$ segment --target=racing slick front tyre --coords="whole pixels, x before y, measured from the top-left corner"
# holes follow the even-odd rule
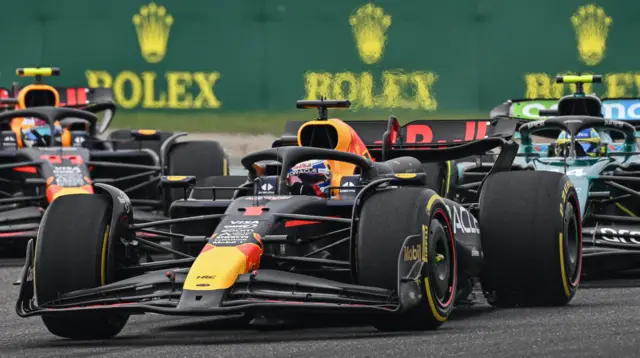
[[[479,203],[479,221],[485,265],[481,276],[482,286],[488,301],[491,305],[499,307],[530,306],[559,306],[569,304],[578,289],[582,266],[582,230],[579,203],[576,190],[567,176],[553,172],[522,171],[497,173],[488,177],[481,191]]]
[[[39,306],[54,301],[62,294],[78,290],[98,287],[105,284],[113,269],[111,262],[112,255],[108,255],[111,204],[109,198],[97,195],[70,195],[60,197],[53,201],[45,213],[40,228],[36,242],[34,264],[34,278],[35,294]],[[53,316],[43,315],[42,320],[49,331],[56,336],[72,339],[106,339],[117,335],[123,328],[130,316],[117,313],[95,312],[78,312],[62,316]]]
[[[428,266],[427,273],[415,282],[420,286],[419,290],[422,294],[418,303],[402,313],[381,317],[373,326],[382,331],[405,330],[423,330],[436,329],[447,320],[453,308],[456,293],[457,263],[454,239],[445,205],[440,197],[431,189],[412,187],[401,188],[378,192],[367,199],[363,205],[359,219],[355,252],[356,260],[356,276],[357,284],[397,291],[399,282],[398,264],[400,252],[407,237],[417,235],[421,237],[422,246],[416,248],[415,255],[404,256],[402,260],[421,261]],[[425,246],[425,236],[428,240]]]

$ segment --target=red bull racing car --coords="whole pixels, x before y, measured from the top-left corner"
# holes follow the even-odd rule
[[[14,84],[11,90],[1,89],[0,135],[0,247],[18,250],[23,253],[27,239],[35,238],[45,209],[54,199],[64,195],[93,192],[93,184],[106,183],[119,188],[128,195],[135,209],[138,221],[158,220],[167,216],[168,204],[180,193],[160,190],[160,177],[177,171],[202,178],[217,175],[226,175],[228,171],[227,158],[219,143],[211,141],[178,141],[185,133],[162,133],[155,130],[127,130],[130,139],[119,138],[102,139],[98,136],[106,131],[116,109],[109,89],[68,88],[54,87],[42,83],[42,76],[59,75],[58,68],[22,68],[17,70],[17,75],[35,77],[35,83],[22,87]],[[205,160],[210,164],[202,166],[200,160]]]
[[[455,305],[469,295],[472,283],[479,279],[488,301],[494,306],[544,305],[567,305],[578,289],[581,265],[581,228],[575,190],[564,174],[545,172],[509,172],[518,147],[510,141],[509,122],[499,121],[486,128],[487,138],[421,145],[392,144],[392,136],[406,135],[393,116],[384,126],[380,144],[367,149],[357,130],[340,120],[326,117],[328,107],[348,107],[348,101],[299,101],[298,108],[319,107],[319,119],[305,123],[298,131],[297,145],[280,146],[252,153],[241,160],[248,173],[247,182],[234,190],[231,200],[213,200],[219,187],[198,187],[194,176],[163,176],[164,186],[185,191],[185,197],[172,203],[169,220],[136,224],[131,200],[125,192],[108,184],[95,184],[96,195],[69,195],[58,198],[46,210],[35,245],[30,240],[16,308],[21,317],[40,316],[51,334],[74,339],[112,338],[122,330],[130,315],[150,312],[169,315],[204,316],[242,313],[252,320],[268,317],[286,318],[317,315],[372,324],[380,330],[434,329],[446,322]],[[478,191],[478,202],[462,206],[427,188],[427,176],[421,169],[421,163],[438,162],[487,151],[498,146],[502,149],[497,162]],[[145,249],[157,245],[140,234],[160,225],[172,226],[164,235],[200,247],[194,254],[166,248],[176,259],[142,263]],[[318,160],[344,164],[318,196],[314,189],[306,193],[297,184],[316,186],[304,178],[324,176],[327,170],[298,164]],[[187,191],[210,192],[210,198],[187,197]],[[273,183],[272,194],[261,194],[264,183]],[[520,191],[521,182],[527,182],[530,190]],[[424,121],[420,124],[434,129],[438,125]],[[373,160],[384,152],[385,159]]]

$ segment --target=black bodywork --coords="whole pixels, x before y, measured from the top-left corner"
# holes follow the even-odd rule
[[[157,245],[140,234],[149,233],[204,247],[197,257],[167,248],[177,259],[137,264],[122,268],[113,282],[102,287],[67,293],[54,302],[35,302],[32,275],[33,244],[29,247],[16,309],[20,316],[52,314],[83,310],[120,310],[130,313],[152,312],[179,315],[215,315],[241,312],[267,315],[275,309],[281,314],[303,311],[359,313],[369,313],[364,318],[373,318],[377,314],[391,314],[406,310],[417,304],[418,287],[415,282],[425,268],[423,261],[407,258],[407,249],[421,245],[422,237],[418,235],[407,237],[398,255],[398,286],[396,291],[358,285],[354,281],[357,226],[361,208],[369,196],[378,191],[405,186],[425,186],[425,173],[404,173],[400,170],[393,170],[388,162],[371,160],[354,154],[319,148],[284,146],[253,153],[243,158],[242,163],[249,173],[247,183],[235,189],[232,200],[211,200],[185,199],[176,201],[171,205],[169,221],[134,224],[127,195],[113,187],[100,185],[114,201],[113,219],[127,217],[111,229],[112,237],[121,237],[130,258],[134,261],[144,247]],[[493,122],[488,130],[486,138],[441,146],[411,144],[411,149],[398,141],[394,144],[386,139],[397,134],[397,120],[393,117],[385,124],[384,145],[378,146],[388,160],[403,161],[441,162],[474,154],[481,154],[498,147],[503,149],[491,172],[508,171],[517,148],[509,139],[510,122]],[[340,186],[343,194],[339,200],[295,195],[288,192],[284,180],[290,167],[302,161],[319,158],[344,161],[355,164],[361,169],[356,186]],[[252,248],[261,252],[260,269],[241,274],[229,288],[204,291],[184,288],[188,274],[195,277],[199,258],[205,257],[208,245]],[[483,263],[479,229],[474,213],[478,206],[459,204],[444,198],[454,230],[456,249],[460,256],[458,274],[458,302],[468,297],[474,278],[478,276]],[[164,184],[171,187],[215,192],[219,187],[193,188],[194,178],[187,177],[176,180],[164,177]],[[253,164],[259,162],[272,163],[275,176],[259,177]],[[274,182],[276,190],[271,194],[261,194],[260,189],[265,181]],[[171,231],[163,233],[149,228],[171,224]],[[437,195],[429,189],[426,201]]]
[[[512,171],[524,170],[553,171],[566,173],[577,188],[582,212],[584,272],[586,278],[607,278],[624,271],[637,270],[640,264],[640,218],[636,217],[640,209],[639,201],[640,195],[640,153],[637,142],[638,125],[636,120],[612,120],[603,118],[602,100],[594,95],[569,95],[558,100],[558,110],[542,110],[540,114],[551,118],[536,121],[517,119],[519,133],[524,138],[516,159],[511,166]],[[535,148],[540,144],[531,142],[532,135],[549,140],[549,144],[542,144],[553,148],[560,132],[576,133],[587,128],[594,128],[608,139],[606,156],[591,158],[578,151],[575,158],[556,158],[560,161],[552,164],[545,154]],[[462,163],[452,160],[449,165],[455,170],[450,174],[452,185],[451,198],[460,203],[473,202],[477,189],[493,167],[493,161],[481,163]],[[490,114],[496,120],[508,118],[511,103],[526,100],[513,100],[497,106]],[[575,151],[581,149],[580,145],[574,144]]]
[[[44,211],[53,197],[53,186],[60,186],[62,190],[70,188],[92,191],[93,184],[102,183],[113,185],[128,195],[135,209],[138,221],[148,221],[166,218],[170,201],[160,187],[160,176],[167,173],[172,146],[184,133],[179,133],[166,137],[155,131],[127,131],[130,140],[104,140],[98,138],[97,125],[98,119],[94,112],[100,112],[106,109],[115,109],[112,104],[102,103],[82,109],[59,107],[34,107],[24,110],[0,112],[0,124],[3,147],[0,151],[0,208],[0,245],[17,245],[22,248],[27,239],[35,238]],[[60,121],[64,127],[70,130],[74,145],[70,147],[54,146],[54,141],[49,141],[49,146],[26,148],[16,148],[16,135],[8,127],[8,122],[15,117],[36,117],[47,121],[53,128],[54,121]],[[157,143],[163,139],[162,145],[157,152],[144,146],[149,142]],[[125,145],[132,149],[122,149]]]

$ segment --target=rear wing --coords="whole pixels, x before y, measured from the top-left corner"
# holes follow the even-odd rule
[[[518,121],[508,118],[486,119],[450,120],[416,120],[401,127],[395,117],[391,116],[388,121],[368,120],[344,121],[353,128],[368,149],[371,155],[377,160],[383,160],[390,157],[397,157],[389,151],[400,151],[406,155],[417,156],[416,151],[435,149],[451,148],[488,138],[500,138],[508,141],[515,132]],[[297,131],[305,121],[294,121],[286,123],[284,133],[276,142],[272,146],[297,145]],[[472,155],[485,153],[468,153]]]
[[[523,120],[537,120],[546,118],[548,117],[540,114],[540,110],[553,110],[557,109],[558,97],[553,99],[518,99],[510,100],[494,108],[491,112],[490,118],[508,117]],[[632,123],[640,123],[640,97],[629,97],[627,98],[602,98],[602,114],[604,118],[609,119],[620,120]]]
[[[491,113],[491,118],[507,117],[517,119],[522,123],[534,120],[544,119],[550,117],[544,116],[544,111],[552,111],[557,109],[557,104],[559,99],[520,99],[508,101],[494,108]],[[602,114],[605,119],[610,119],[617,120],[628,123],[634,126],[640,132],[640,97],[629,97],[627,98],[602,98]],[[618,132],[610,132],[613,139],[620,139]],[[543,116],[540,116],[540,110],[543,110]],[[640,133],[637,133],[636,137],[640,137]]]
[[[59,94],[60,98],[60,106],[64,107],[81,108],[104,103],[114,103],[112,89],[108,88],[69,87],[54,87]],[[13,109],[13,107],[16,103],[14,98],[17,96],[16,89],[9,89],[0,87],[0,108],[5,109]]]
[[[81,108],[104,103],[114,103],[112,89],[108,88],[69,87],[56,87],[56,89],[59,93],[60,97],[61,106],[76,108]]]
[[[116,109],[112,88],[66,87],[54,87],[58,93],[60,98],[60,107],[66,107],[80,109],[88,111],[98,115],[99,120],[96,129],[100,134],[106,131],[114,116]],[[16,99],[19,89],[16,87],[9,89],[0,87],[0,112],[14,109],[17,102]]]

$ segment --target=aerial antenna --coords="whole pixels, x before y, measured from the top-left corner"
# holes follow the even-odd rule
[[[317,109],[318,113],[316,120],[328,120],[328,108],[349,108],[352,103],[348,100],[327,100],[325,96],[321,96],[319,100],[298,100],[296,103],[296,108],[301,109],[310,109],[312,108]]]
[[[328,110],[327,106],[324,105],[324,100],[327,99],[323,96],[321,96],[320,99],[321,104],[318,107],[318,120],[328,120]]]

